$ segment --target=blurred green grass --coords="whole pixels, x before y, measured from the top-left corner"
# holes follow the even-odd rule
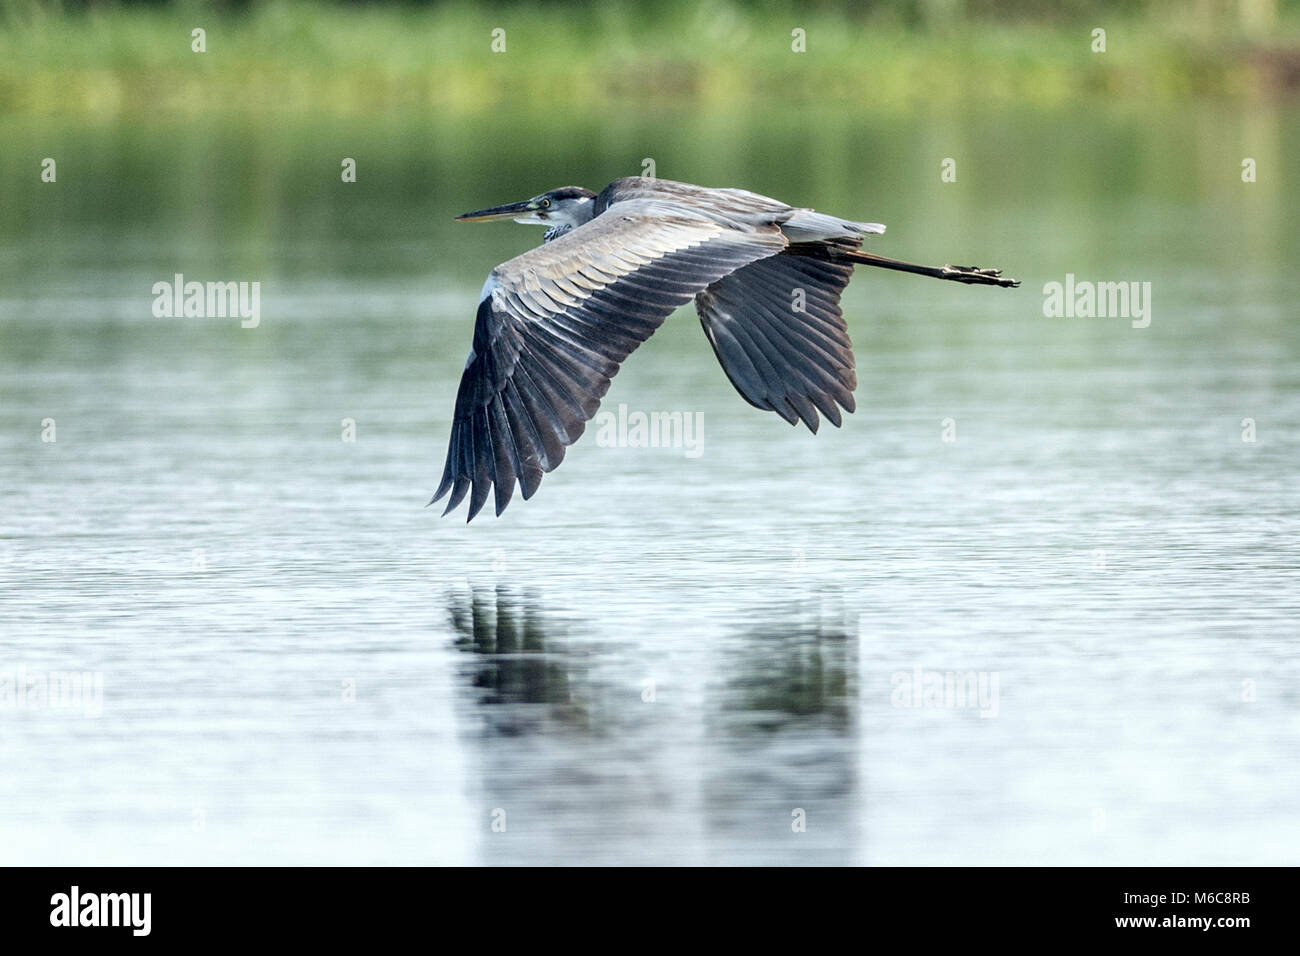
[[[27,0],[4,0],[0,8],[0,113],[204,113],[224,109],[273,116],[287,112],[365,113],[376,110],[423,109],[468,114],[501,105],[540,109],[576,104],[615,110],[670,100],[731,108],[769,103],[845,103],[895,110],[925,104],[941,109],[1002,102],[1055,107],[1081,96],[1101,95],[1138,100],[1205,95],[1254,99],[1286,90],[1295,79],[1296,4],[1265,1],[1272,26],[1251,29],[1234,5],[1113,5],[1093,16],[1071,7],[1051,19],[959,15],[960,4],[935,0],[921,7],[938,12],[918,24],[901,15],[909,5],[863,9],[826,5],[806,9],[769,3],[755,8],[724,0],[638,4],[617,0],[538,5],[343,6],[282,0],[248,8],[96,5],[74,11]],[[1107,29],[1107,52],[1093,53],[1091,31],[1096,25]],[[191,30],[206,30],[206,53],[191,52]],[[806,30],[806,53],[792,51],[792,30]],[[493,29],[505,30],[505,52],[492,51]]]

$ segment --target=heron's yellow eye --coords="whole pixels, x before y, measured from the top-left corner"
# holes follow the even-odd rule
[[[549,208],[551,205],[551,201],[546,198],[541,199],[539,204],[541,208]]]

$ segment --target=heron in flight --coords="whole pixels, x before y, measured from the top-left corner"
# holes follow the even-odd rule
[[[615,180],[598,194],[579,186],[562,187],[526,200],[460,215],[460,222],[505,219],[548,226],[542,245],[494,268],[483,287],[470,349],[458,390],[445,471],[430,504],[451,493],[444,515],[470,494],[468,517],[472,521],[494,489],[496,515],[506,509],[518,481],[526,500],[535,493],[544,474],[555,469],[594,415],[621,363],[677,308],[693,298],[704,330],[727,377],[746,401],[817,432],[820,413],[838,427],[842,409],[854,412],[855,362],[839,299],[856,265],[873,266],[969,284],[1019,286],[992,268],[917,265],[861,251],[864,236],[885,232],[882,224],[850,221],[739,189],[703,187],[653,178],[631,177]]]

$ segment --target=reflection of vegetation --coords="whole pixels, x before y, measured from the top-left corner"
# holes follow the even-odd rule
[[[481,693],[480,703],[487,705],[549,705],[547,716],[569,723],[583,723],[583,710],[575,700],[572,662],[564,654],[549,646],[546,631],[535,603],[499,586],[492,591],[475,588],[471,594],[454,597],[448,604],[453,627],[460,635],[455,642],[458,648],[474,656],[469,680]],[[514,718],[497,721],[496,729],[504,733],[521,733],[536,726],[517,713]]]
[[[1286,81],[1295,71],[1294,47],[1276,38],[1296,35],[1297,8],[1290,0],[1196,5],[1119,0],[1044,5],[1008,0],[897,0],[893,2],[749,6],[727,1],[638,3],[598,0],[552,5],[316,5],[297,0],[245,6],[102,7],[61,15],[36,2],[0,0],[0,112],[239,111],[276,114],[296,110],[359,113],[389,106],[473,113],[502,104],[613,103],[693,100],[713,104],[804,101],[883,104],[962,103],[972,97],[1062,104],[1083,91],[1144,96],[1202,91],[1246,92]],[[1111,39],[1104,57],[1093,53],[1088,37],[1102,19]],[[206,30],[206,53],[191,52],[191,29]],[[792,52],[794,29],[806,31],[806,54]],[[505,29],[505,52],[492,52],[492,30]]]
[[[761,626],[748,635],[743,656],[736,664],[735,676],[728,681],[725,697],[728,709],[747,713],[756,727],[773,732],[795,723],[844,731],[850,727],[854,710],[857,636],[855,625],[842,614],[829,614],[818,608],[805,608],[795,614],[773,615],[779,623]]]

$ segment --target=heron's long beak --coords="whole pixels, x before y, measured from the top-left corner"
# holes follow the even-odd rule
[[[517,218],[529,215],[536,210],[537,206],[533,200],[527,200],[466,213],[456,217],[456,221],[482,221]]]

